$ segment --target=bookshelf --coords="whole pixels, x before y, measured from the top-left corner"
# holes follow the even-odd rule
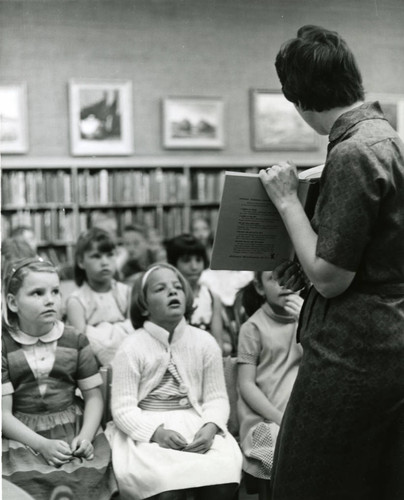
[[[189,231],[192,217],[203,216],[215,227],[219,206],[225,170],[257,171],[271,163],[268,158],[215,157],[178,157],[122,158],[113,159],[101,158],[72,159],[66,158],[24,158],[10,157],[2,159],[2,238],[7,236],[11,228],[20,225],[29,225],[33,227],[39,241],[39,251],[58,264],[72,262],[75,242],[79,233],[91,226],[97,216],[110,217],[116,226],[118,240],[126,224],[139,223],[156,229],[166,239],[182,232]],[[316,161],[303,160],[298,166],[307,167],[315,165]]]

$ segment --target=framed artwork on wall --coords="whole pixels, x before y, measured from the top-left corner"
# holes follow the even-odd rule
[[[398,132],[402,140],[404,140],[404,95],[400,94],[389,94],[369,93],[366,97],[366,101],[378,101],[386,118],[394,129]]]
[[[302,151],[313,151],[319,149],[319,139],[316,132],[300,117],[293,104],[286,99],[280,91],[276,91],[263,89],[250,89],[251,147],[256,151],[279,150]]]
[[[125,80],[84,80],[74,79],[69,81],[69,105],[71,153],[75,156],[94,156],[129,155],[133,153],[133,119],[132,96],[132,82]]]
[[[17,83],[0,84],[0,153],[21,154],[28,152],[28,138],[27,93],[27,86],[25,82]]]
[[[168,149],[222,149],[224,146],[224,104],[223,99],[211,97],[171,97],[163,99],[163,146]]]

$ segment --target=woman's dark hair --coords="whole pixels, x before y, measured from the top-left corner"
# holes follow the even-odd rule
[[[148,316],[147,293],[147,281],[151,273],[158,269],[165,268],[172,270],[177,276],[184,290],[186,301],[186,306],[184,315],[186,319],[190,318],[194,310],[193,303],[193,294],[190,285],[177,268],[167,263],[159,263],[150,265],[146,271],[141,273],[136,276],[132,289],[130,307],[130,317],[132,324],[135,329],[142,327]]]
[[[297,33],[297,37],[286,42],[280,49],[276,58],[275,67],[282,86],[282,92],[288,100],[306,110],[324,111],[337,107],[349,106],[365,98],[361,74],[353,54],[348,46],[338,33],[318,26],[307,25],[300,28]]]
[[[111,235],[106,231],[98,227],[94,227],[79,235],[76,245],[74,265],[74,278],[76,285],[81,286],[87,279],[86,272],[78,264],[83,260],[85,252],[91,251],[95,247],[100,253],[108,253],[116,249],[116,244]]]
[[[164,242],[165,244],[167,255],[167,260],[171,265],[176,266],[179,258],[186,256],[197,256],[203,259],[204,264],[204,268],[208,268],[209,262],[206,249],[203,243],[190,234],[182,234]]]

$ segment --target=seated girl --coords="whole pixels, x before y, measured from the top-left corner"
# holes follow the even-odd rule
[[[265,484],[261,480],[271,480],[274,450],[281,422],[298,370],[302,354],[302,346],[297,342],[296,333],[298,320],[303,300],[294,290],[305,286],[304,277],[297,272],[288,279],[287,274],[298,269],[295,264],[283,263],[273,271],[264,271],[256,272],[252,287],[245,287],[243,301],[247,314],[252,314],[241,327],[238,342],[238,365],[240,444],[244,454],[243,467],[245,474],[247,492],[252,493],[265,489]]]
[[[193,489],[196,500],[232,500],[237,489],[241,473],[241,453],[236,442],[226,429],[229,412],[229,404],[225,386],[221,353],[218,344],[210,334],[187,324],[186,319],[192,309],[193,298],[189,285],[179,271],[169,264],[162,263],[151,267],[137,278],[133,287],[131,303],[131,320],[136,330],[126,340],[118,351],[113,363],[112,402],[113,423],[108,424],[107,432],[113,452],[113,465],[118,481],[121,497],[126,500],[157,499],[184,499],[187,491]]]
[[[4,300],[3,309],[2,354],[2,422],[3,438],[2,469],[3,478],[17,485],[38,500],[56,499],[62,485],[65,500],[109,500],[117,490],[111,464],[111,453],[107,440],[99,427],[103,411],[103,402],[100,387],[102,383],[95,358],[85,337],[61,322],[57,318],[61,303],[58,274],[52,264],[36,257],[16,261],[6,270],[3,285]],[[75,397],[77,387],[81,390],[84,402]]]
[[[183,234],[166,241],[167,260],[170,264],[177,268],[187,280],[190,285],[194,298],[192,315],[189,319],[189,324],[198,328],[206,330],[213,335],[221,348],[223,347],[222,334],[223,327],[222,314],[222,306],[219,297],[210,290],[207,286],[200,283],[200,278],[203,271],[208,265],[208,259],[206,250],[202,243],[190,234]]]
[[[114,276],[116,272],[115,252],[116,244],[110,235],[102,229],[95,227],[79,235],[76,247],[74,273],[75,281],[79,288],[69,296],[66,302],[66,309],[67,321],[79,331],[88,337],[91,347],[101,365],[110,364],[118,348],[132,328],[128,316],[130,293],[130,288],[126,285],[115,280]]]

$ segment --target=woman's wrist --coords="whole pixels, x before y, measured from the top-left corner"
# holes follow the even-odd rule
[[[280,198],[277,202],[276,207],[281,216],[285,215],[285,216],[289,213],[295,210],[295,208],[300,206],[303,210],[303,208],[296,192],[295,194],[290,194],[287,196]]]

